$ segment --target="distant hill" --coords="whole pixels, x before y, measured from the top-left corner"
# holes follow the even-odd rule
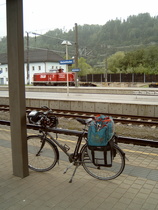
[[[104,25],[88,25],[86,24],[82,26],[80,24],[78,27],[78,38],[79,52],[79,56],[86,58],[88,63],[94,65],[97,61],[102,60],[102,55],[110,55],[118,51],[126,51],[132,50],[139,47],[146,47],[146,46],[158,44],[158,16],[151,17],[149,13],[145,13],[137,15],[129,16],[127,19],[122,21],[118,19],[109,21]],[[66,32],[61,29],[54,29],[56,30],[49,31],[43,35],[37,35],[34,37],[30,37],[30,47],[35,48],[45,48],[56,51],[63,56],[65,52],[65,48],[61,44],[62,40],[68,40],[75,43],[75,34],[73,30],[70,30]],[[6,36],[0,42],[0,53],[6,52]],[[75,50],[73,46],[69,48],[69,56],[75,56]],[[26,46],[26,38],[25,40],[25,48]]]

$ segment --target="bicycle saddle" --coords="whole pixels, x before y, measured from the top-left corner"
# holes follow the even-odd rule
[[[77,121],[84,125],[86,125],[90,123],[93,119],[92,118],[84,119],[80,118],[76,118]]]

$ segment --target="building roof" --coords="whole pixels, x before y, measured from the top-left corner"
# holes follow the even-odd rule
[[[37,62],[59,62],[59,61],[64,59],[59,55],[53,51],[42,49],[37,49],[33,50],[29,50],[28,54],[26,50],[24,53],[25,63],[27,62],[28,56],[29,54],[29,61],[30,63]],[[8,62],[7,55],[6,53],[2,53],[1,55],[0,53],[0,63],[3,64],[7,64]]]

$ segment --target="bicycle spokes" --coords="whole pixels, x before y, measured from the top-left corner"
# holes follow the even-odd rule
[[[44,137],[41,141],[41,146],[39,150],[36,155],[36,156],[40,156],[40,154],[45,144],[45,142]]]

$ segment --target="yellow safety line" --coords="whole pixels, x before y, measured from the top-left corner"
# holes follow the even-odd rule
[[[154,153],[150,153],[138,151],[131,150],[127,149],[123,149],[123,151],[127,151],[128,152],[141,154],[146,155],[154,156],[158,156],[158,154]],[[69,142],[72,143],[77,143],[74,141],[66,139],[58,138],[58,140],[63,141]],[[9,130],[5,129],[1,129],[0,127],[0,131],[1,130],[9,132]],[[34,134],[30,134],[28,135],[32,135]],[[82,144],[84,144],[83,142]]]
[[[141,154],[145,155],[158,156],[158,154],[154,153],[150,153],[138,151],[129,150],[127,149],[123,149],[123,151],[127,151],[128,152]]]
[[[0,130],[9,132],[10,130],[5,129],[1,129],[0,127]]]
[[[74,141],[66,139],[58,138],[58,140],[62,141],[66,141],[72,143],[77,143]],[[10,132],[10,130],[5,129],[1,129],[0,127],[0,130]],[[35,135],[37,134],[29,133],[27,134],[31,135]]]

